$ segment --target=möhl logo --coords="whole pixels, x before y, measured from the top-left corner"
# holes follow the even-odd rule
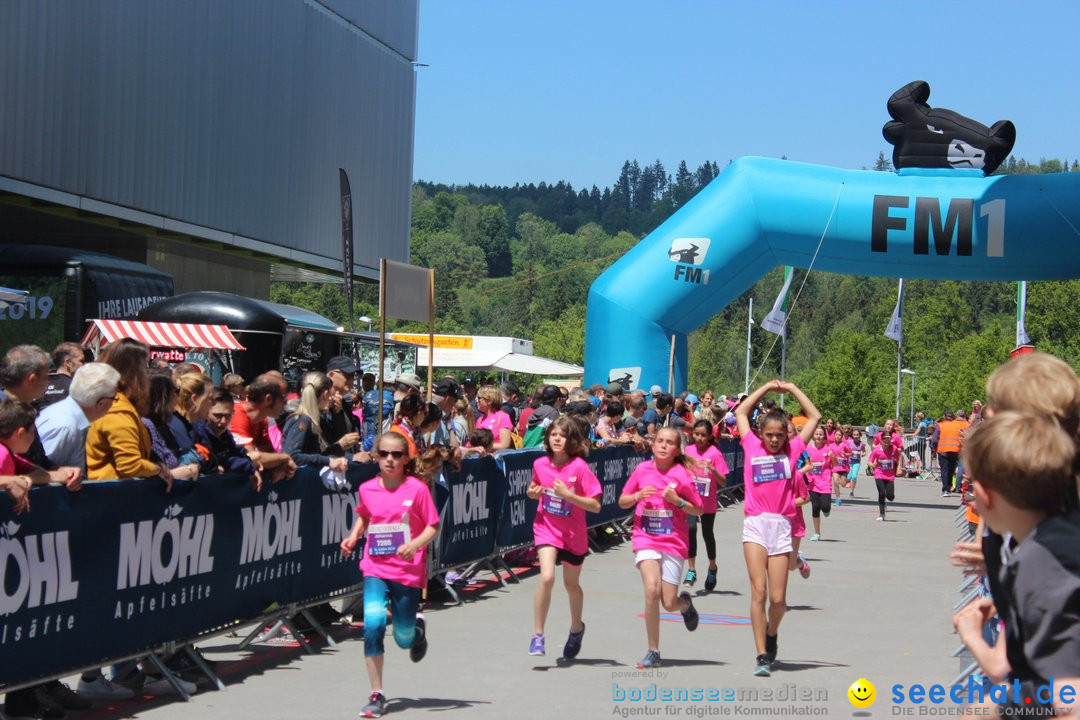
[[[453,509],[454,523],[458,525],[488,519],[489,515],[486,499],[488,481],[475,481],[473,474],[468,474],[463,483],[452,487],[452,492],[454,505]]]
[[[207,514],[180,518],[184,508],[175,504],[165,509],[162,519],[121,524],[117,590],[145,586],[151,583],[164,584],[177,579],[212,572],[215,559],[210,555],[214,526],[213,514]]]
[[[239,561],[241,565],[256,561],[271,560],[277,556],[300,551],[302,547],[302,539],[299,532],[299,522],[301,503],[300,499],[286,501],[278,505],[276,492],[271,491],[268,495],[269,503],[257,506],[241,508],[243,531],[243,542]]]
[[[29,535],[21,538],[17,536],[21,526],[11,521],[0,526],[0,616],[10,615],[24,608],[34,608],[77,599],[79,583],[73,577],[69,546],[69,536],[67,531]]]

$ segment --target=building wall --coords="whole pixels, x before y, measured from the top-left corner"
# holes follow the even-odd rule
[[[346,169],[352,183],[356,270],[371,276],[382,256],[407,262],[414,122],[418,0],[191,0],[147,3],[143,0],[5,0],[0,3],[0,177],[184,222],[187,235],[220,238],[231,234],[270,245],[272,253],[328,268],[340,268],[340,203],[338,167]]]

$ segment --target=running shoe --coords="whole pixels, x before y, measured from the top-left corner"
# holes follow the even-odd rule
[[[428,649],[428,641],[426,635],[426,619],[419,615],[416,619],[414,642],[409,651],[410,659],[415,663],[420,662],[424,657]]]
[[[572,659],[576,657],[580,651],[585,630],[585,624],[582,623],[581,631],[575,632],[571,630],[563,651],[563,657],[567,659]]]
[[[945,491],[941,493],[941,497],[943,498],[950,497],[951,495],[951,493],[947,491]]]
[[[821,539],[821,535],[819,533],[815,533],[811,535],[810,540],[813,541],[818,541]]]
[[[693,604],[692,599],[689,593],[684,591],[680,595],[680,599],[685,600],[688,605],[687,609],[681,612],[685,625],[688,631],[694,631],[698,627],[699,621],[699,615]]]
[[[800,553],[798,554],[799,572],[802,578],[808,579],[811,571],[809,563],[803,555]]]
[[[880,515],[875,519],[880,522],[884,521],[884,515]]]
[[[541,633],[537,633],[532,636],[529,648],[529,655],[536,656],[541,656],[545,655],[545,636]]]
[[[697,574],[695,569],[688,570],[684,579],[684,585],[693,586],[696,582]]]
[[[767,677],[771,675],[771,663],[768,654],[761,654],[756,657],[755,668],[753,675],[761,677]]]
[[[835,499],[834,504],[836,506],[841,506],[842,504],[842,499],[838,497],[838,498]]]
[[[369,702],[361,711],[361,717],[368,718],[378,718],[382,716],[385,710],[386,700],[381,692],[374,692],[370,695]]]
[[[854,492],[854,490],[853,489],[849,495],[850,498],[854,498],[855,497]]]
[[[637,669],[646,669],[658,667],[662,664],[660,653],[655,650],[648,650],[646,656],[636,664]]]
[[[704,585],[705,590],[711,592],[716,588],[717,582],[717,569],[712,568],[707,571],[706,579]]]

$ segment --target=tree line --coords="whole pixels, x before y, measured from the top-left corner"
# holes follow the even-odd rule
[[[628,159],[611,187],[575,190],[570,183],[450,186],[422,181],[414,183],[412,202],[411,261],[436,270],[437,333],[515,336],[534,340],[536,354],[577,364],[583,363],[585,307],[589,287],[595,278],[721,172],[716,161],[704,161],[692,171],[684,160],[670,176],[660,161],[647,164]],[[896,280],[813,272],[789,318],[786,376],[804,387],[825,413],[853,423],[879,420],[895,411],[897,346],[882,335],[896,300]],[[985,378],[1005,359],[1014,345],[1015,283],[936,281],[905,282],[904,365],[916,372],[915,408],[934,414],[966,406],[982,395]],[[741,392],[744,384],[748,300],[755,299],[755,322],[760,323],[782,285],[782,269],[777,268],[691,335],[689,385],[692,391]],[[1027,330],[1036,345],[1080,367],[1080,303],[1080,280],[1029,283]],[[306,307],[344,324],[347,309],[339,286],[277,283],[271,287],[271,300]],[[760,380],[780,374],[780,347],[774,336],[755,327],[751,344],[751,374]],[[1036,163],[1011,157],[998,171],[1004,173],[1080,171],[1077,161],[1044,159]],[[358,285],[356,314],[377,317],[377,287]],[[905,376],[901,415],[910,415],[910,379]],[[886,171],[892,167],[883,151],[870,167]],[[417,323],[388,322],[397,330],[427,330]],[[801,286],[806,272],[796,269],[793,287]]]

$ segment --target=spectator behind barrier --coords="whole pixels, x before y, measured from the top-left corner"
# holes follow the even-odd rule
[[[500,405],[502,397],[500,392],[497,388],[490,386],[485,386],[477,390],[477,406],[480,414],[475,423],[476,428],[484,428],[491,431],[494,439],[494,450],[501,450],[513,447],[511,437],[513,425],[512,419],[506,412],[500,409]]]
[[[284,410],[286,385],[280,373],[267,372],[256,377],[247,389],[247,398],[234,404],[234,413],[229,427],[237,445],[242,447],[271,484],[285,477],[292,477],[296,470],[296,464],[288,453],[276,451],[269,437],[269,419],[278,417]]]
[[[35,405],[39,412],[50,405],[67,397],[74,373],[87,361],[85,349],[76,343],[70,342],[63,342],[54,349],[51,358],[51,363],[53,370],[49,375],[48,383],[44,394]]]
[[[406,440],[410,459],[418,456],[420,452],[421,428],[428,414],[428,405],[418,394],[410,394],[403,398],[399,404],[397,414],[390,430],[403,436]]]
[[[300,408],[285,422],[283,448],[293,459],[297,465],[313,465],[317,467],[328,467],[334,472],[345,472],[348,462],[341,447],[330,442],[324,437],[320,421],[323,413],[329,408],[332,385],[331,380],[322,372],[309,372],[304,375],[301,381]]]
[[[84,473],[86,466],[85,443],[90,424],[104,415],[112,405],[117,391],[119,373],[109,365],[95,362],[83,365],[76,370],[66,397],[48,406],[37,417],[37,431],[46,454],[56,464],[80,468]]]
[[[0,392],[0,400],[10,398],[31,405],[42,396],[47,386],[48,356],[40,348],[30,345],[21,345],[8,350],[0,364],[0,384],[3,388]],[[39,437],[35,431],[33,435],[31,446],[25,454],[25,460],[47,471],[52,482],[60,482],[72,489],[71,482],[77,487],[83,475],[81,467],[59,466],[49,460]]]
[[[199,420],[205,420],[209,407],[213,385],[209,378],[200,373],[187,373],[177,377],[174,372],[174,378],[177,390],[174,412],[168,422],[176,446],[179,450],[178,457],[181,464],[192,463],[200,463],[206,460],[195,448],[193,423]]]
[[[222,377],[221,384],[222,388],[230,391],[235,402],[239,402],[246,398],[246,384],[242,376],[236,373],[227,373]]]
[[[994,598],[977,598],[953,617],[957,632],[991,682],[1019,681],[1022,697],[1042,712],[1050,709],[1046,696],[1037,694],[1035,689],[1076,675],[1080,664],[1080,602],[1080,514],[1066,509],[1068,495],[1075,489],[1074,462],[1076,455],[1075,436],[1068,434],[1049,416],[995,409],[994,415],[972,431],[963,448],[964,461],[972,476],[976,509],[991,531],[1001,535],[1010,534],[1016,543]],[[983,638],[983,624],[1000,614],[1004,627],[1004,638],[991,648]],[[1019,701],[1006,703],[1004,713],[1017,715],[1033,709]]]
[[[235,408],[232,392],[225,388],[218,388],[213,390],[206,419],[194,422],[195,441],[209,450],[209,465],[214,471],[241,474],[249,477],[255,490],[262,491],[262,478],[261,474],[244,449],[237,445],[229,427]]]
[[[150,436],[151,443],[150,458],[155,462],[163,465],[169,469],[174,479],[196,479],[200,471],[199,463],[192,457],[182,451],[176,440],[170,425],[174,415],[178,394],[171,370],[154,369],[149,371],[149,410],[141,419]],[[181,455],[185,455],[185,461],[181,461]]]
[[[87,435],[86,454],[88,480],[94,480],[160,477],[166,482],[166,491],[171,490],[172,476],[166,465],[151,460],[151,442],[149,434],[140,418],[149,411],[148,347],[137,340],[124,338],[109,344],[102,353],[101,360],[116,369],[120,376],[116,398],[106,414],[91,424]]]

